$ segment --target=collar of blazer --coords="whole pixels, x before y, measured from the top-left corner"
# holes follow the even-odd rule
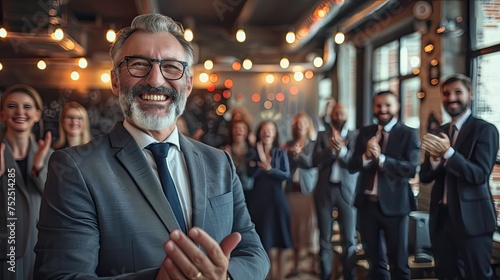
[[[2,141],[5,145],[5,150],[4,154],[5,166],[7,168],[11,167],[15,167],[16,182],[16,186],[20,189],[23,195],[27,198],[28,196],[27,189],[26,189],[29,182],[25,182],[23,178],[17,165],[17,163],[12,154],[11,149],[7,141],[4,140]],[[27,173],[28,179],[31,175],[31,170],[33,167],[33,160],[36,153],[34,148],[37,144],[34,139],[30,139],[30,142],[26,159],[27,161]],[[39,186],[35,184],[35,187],[42,195],[43,191],[43,186]]]
[[[474,124],[475,120],[475,119],[471,114],[463,124],[461,128],[458,132],[458,135],[455,142],[454,148],[458,148],[462,145],[465,140],[467,135],[469,135],[473,134],[473,130],[475,126]],[[449,131],[449,126],[450,128],[451,123],[448,123],[443,126],[442,130],[445,131]]]
[[[143,154],[136,143],[133,138],[119,121],[109,133],[111,147],[117,149],[116,157],[124,166],[129,173],[144,196],[162,221],[169,232],[179,227],[169,203],[164,199],[164,195]],[[198,148],[191,142],[193,141],[179,134],[179,143],[185,159],[191,187],[193,213],[192,225],[203,228],[205,214],[207,201],[207,188],[205,184],[206,180],[205,166]],[[155,188],[150,187],[157,185]]]

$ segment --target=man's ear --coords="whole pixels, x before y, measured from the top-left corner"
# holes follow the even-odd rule
[[[120,81],[119,80],[117,72],[117,71],[119,71],[114,69],[110,71],[111,79],[112,91],[115,96],[119,96]]]
[[[191,94],[193,87],[193,78],[191,75],[187,81],[186,94],[186,99]]]

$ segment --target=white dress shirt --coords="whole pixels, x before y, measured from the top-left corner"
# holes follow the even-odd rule
[[[179,141],[179,133],[176,126],[173,131],[163,143],[168,143],[172,144],[170,148],[166,159],[168,168],[175,185],[185,220],[187,229],[191,228],[192,222],[191,218],[192,216],[191,189],[186,163],[181,148]],[[158,142],[154,138],[135,127],[126,120],[125,119],[124,124],[125,129],[130,133],[143,153],[150,166],[152,167],[153,172],[158,180],[161,189],[161,185],[159,175],[158,175],[156,163],[150,150],[146,148],[149,144]]]

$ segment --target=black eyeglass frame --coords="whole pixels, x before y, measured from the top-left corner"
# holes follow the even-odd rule
[[[184,75],[186,71],[185,71],[188,65],[188,63],[184,61],[181,61],[173,59],[157,59],[140,56],[125,56],[123,60],[118,63],[118,65],[114,68],[119,68],[126,60],[127,64],[127,70],[130,75],[137,78],[143,78],[149,75],[149,74],[153,67],[153,62],[158,62],[158,65],[160,69],[160,71],[164,79],[169,80],[177,80],[181,79]],[[175,78],[175,79],[165,77],[165,76],[161,68],[162,63],[167,61],[171,61],[180,63],[183,66],[182,73],[179,78]],[[144,59],[150,62],[150,67],[146,74],[141,76],[142,75],[135,75],[130,72],[130,68],[128,65],[128,60],[133,59],[136,58]]]

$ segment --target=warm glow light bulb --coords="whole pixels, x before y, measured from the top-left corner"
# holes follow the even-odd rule
[[[318,68],[322,66],[323,64],[323,59],[320,57],[315,57],[313,61],[313,65]]]
[[[88,63],[86,59],[82,57],[82,59],[81,57],[78,61],[78,66],[83,69],[85,69],[88,65]]]
[[[270,84],[272,84],[274,81],[274,75],[272,74],[267,74],[265,78],[265,81]]]
[[[111,43],[115,41],[116,39],[116,34],[115,30],[111,29],[108,29],[106,35],[106,40]]]
[[[294,43],[296,38],[295,33],[293,31],[289,31],[286,35],[286,37],[285,38],[287,43],[290,44]]]
[[[79,80],[80,76],[78,72],[77,71],[73,71],[70,75],[70,78],[74,81],[75,81]]]
[[[6,29],[2,27],[1,29],[0,27],[0,37],[2,38],[6,38],[8,33]]]
[[[46,69],[46,65],[47,66],[44,60],[39,60],[37,64],[38,69],[42,70]]]
[[[236,33],[236,40],[239,42],[244,42],[246,39],[246,34],[244,30],[242,29],[238,29]]]
[[[337,32],[334,39],[336,41],[334,42],[338,44],[338,45],[342,44],[345,40],[345,36],[344,33],[340,32]]]
[[[252,64],[253,65],[251,60],[247,58],[247,59],[244,60],[242,64],[243,68],[247,70],[251,69],[252,68]]]
[[[101,80],[103,83],[107,83],[110,82],[111,78],[110,79],[110,74],[108,73],[102,73],[101,76]]]
[[[188,28],[186,30],[185,28],[184,34],[184,38],[189,42],[190,42],[194,39],[194,35],[192,30]]]
[[[54,40],[58,40],[59,41],[63,39],[64,37],[64,33],[62,29],[61,28],[57,28],[52,35],[52,37]]]
[[[301,72],[295,72],[294,75],[294,79],[298,82],[302,81],[304,77],[304,74]]]
[[[209,78],[208,74],[206,73],[200,73],[199,78],[200,81],[204,83],[208,82]]]
[[[0,72],[3,68],[3,66],[1,62],[0,65]]]
[[[288,59],[286,58],[282,58],[280,61],[280,67],[284,69],[288,68],[289,64],[290,64]]]
[[[210,70],[213,69],[214,65],[213,61],[211,60],[206,60],[204,63],[204,67],[206,70]]]

